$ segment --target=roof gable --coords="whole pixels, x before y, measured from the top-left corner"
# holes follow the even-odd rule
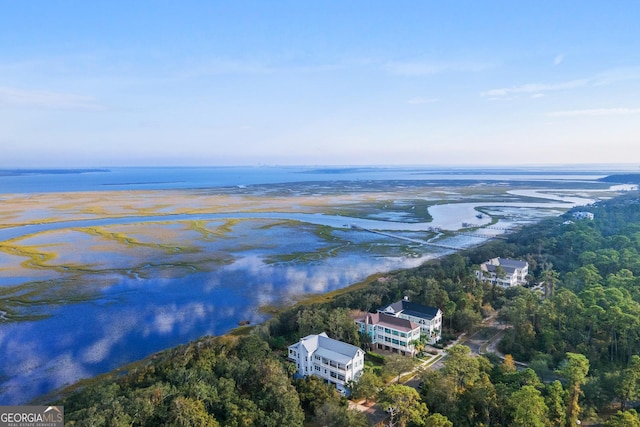
[[[352,358],[358,354],[358,351],[362,351],[359,347],[337,340],[328,337],[326,333],[322,332],[321,334],[312,334],[300,339],[299,345],[303,345],[309,355],[310,354],[319,351],[326,355],[331,354],[335,356],[333,360],[346,360],[345,357]]]
[[[363,351],[359,347],[337,340],[328,337],[323,332],[324,336],[320,335],[318,338],[319,342],[319,348],[322,349],[331,351],[331,352],[346,356],[351,359],[357,355],[359,351]]]

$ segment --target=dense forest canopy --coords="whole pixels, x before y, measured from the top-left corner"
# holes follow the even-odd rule
[[[419,372],[423,386],[419,392],[394,382],[393,358],[380,358],[384,366],[375,366],[376,356],[368,356],[369,364],[359,383],[352,384],[353,396],[397,406],[397,425],[455,426],[568,426],[585,419],[606,420],[607,426],[640,426],[640,419],[632,406],[640,397],[640,203],[636,192],[584,208],[595,215],[593,220],[574,220],[570,213],[520,230],[504,241],[493,241],[482,246],[426,263],[415,269],[399,271],[377,278],[361,289],[346,292],[325,303],[299,305],[286,310],[244,336],[209,337],[157,355],[121,377],[114,376],[85,387],[61,399],[70,425],[126,425],[147,426],[166,425],[239,426],[316,425],[349,426],[368,425],[364,414],[347,408],[346,399],[318,379],[293,380],[294,366],[286,360],[286,347],[305,335],[325,331],[331,337],[367,348],[366,337],[360,336],[353,320],[354,311],[370,311],[406,296],[415,302],[438,307],[444,312],[444,340],[479,329],[483,318],[493,316],[508,325],[499,349],[507,356],[472,355],[468,347],[457,345],[449,348],[443,369]],[[505,289],[477,280],[473,272],[480,263],[497,256],[528,260],[531,283],[544,286]],[[515,360],[529,364],[527,369],[516,369]]]

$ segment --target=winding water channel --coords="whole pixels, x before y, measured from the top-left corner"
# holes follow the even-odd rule
[[[229,218],[252,219],[269,219],[292,220],[318,225],[324,225],[336,228],[342,228],[354,225],[363,228],[381,231],[426,231],[432,228],[439,228],[445,230],[460,230],[463,222],[479,226],[487,225],[492,221],[489,216],[477,217],[480,208],[499,208],[546,209],[567,209],[576,206],[594,203],[594,199],[578,197],[564,197],[537,190],[511,190],[510,194],[560,201],[556,203],[546,202],[535,203],[509,202],[461,203],[448,203],[431,206],[429,212],[433,218],[431,222],[415,223],[377,220],[322,214],[313,214],[282,212],[237,212],[202,214],[178,214],[147,216],[134,216],[111,218],[75,220],[25,225],[0,229],[0,242],[47,231],[79,227],[87,227],[167,221],[208,220]]]

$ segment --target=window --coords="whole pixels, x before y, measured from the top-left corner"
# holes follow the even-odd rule
[[[406,346],[406,342],[404,341],[400,341],[400,345],[402,346]]]
[[[384,332],[388,334],[392,333],[390,332],[392,331],[388,328],[384,328]]]
[[[398,343],[399,345],[399,341],[397,339],[393,339],[392,342],[392,343],[397,345]]]
[[[407,334],[403,332],[399,334],[401,335],[400,336],[404,338],[408,335]]]
[[[321,357],[317,355],[316,356],[315,354],[314,359],[319,361],[320,359],[321,361]]]
[[[321,369],[320,366],[316,365],[314,366],[314,370],[320,372]]]
[[[393,335],[398,336],[399,334],[400,333],[396,330],[393,330]]]

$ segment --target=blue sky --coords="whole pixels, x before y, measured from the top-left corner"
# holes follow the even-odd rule
[[[364,164],[488,165],[640,162],[640,2],[634,1],[254,1],[0,1],[0,167],[62,167],[139,165]]]

